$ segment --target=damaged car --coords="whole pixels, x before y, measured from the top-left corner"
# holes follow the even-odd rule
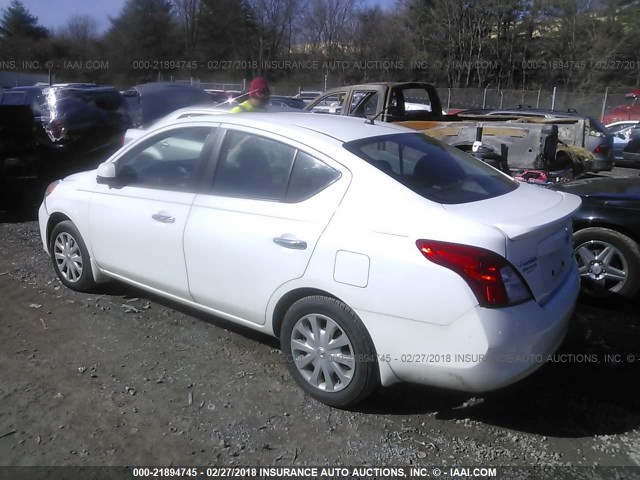
[[[68,173],[77,168],[91,168],[121,147],[126,130],[131,126],[131,120],[123,97],[115,88],[90,84],[57,84],[16,87],[5,90],[0,99],[0,175],[3,180],[45,178],[55,174]]]
[[[95,170],[79,173],[49,185],[39,211],[40,237],[60,281],[72,290],[89,291],[105,280],[118,280],[254,330],[279,338],[283,356],[294,380],[311,398],[344,409],[363,400],[380,385],[408,382],[474,392],[493,390],[517,381],[538,369],[563,340],[578,295],[579,279],[571,248],[571,216],[581,203],[578,196],[523,184],[453,147],[404,127],[355,118],[299,113],[248,113],[188,117],[161,124],[129,143]]]

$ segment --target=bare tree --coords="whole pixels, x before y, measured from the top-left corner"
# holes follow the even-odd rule
[[[198,44],[200,29],[200,22],[203,5],[201,0],[174,0],[174,4],[176,12],[179,18],[180,24],[184,35],[186,51],[190,59],[193,58]]]
[[[308,0],[302,18],[302,24],[303,38],[314,52],[322,52],[329,58],[334,58],[340,52],[350,49],[357,35],[358,15],[361,10],[362,0]]]
[[[85,43],[90,41],[94,41],[99,37],[97,21],[92,17],[88,15],[71,15],[67,20],[66,24],[60,29],[59,36],[74,42],[81,43]]]
[[[257,60],[262,61],[276,59],[290,44],[290,34],[297,10],[298,0],[249,0],[248,4],[252,13],[252,21],[255,26],[257,31],[256,46],[258,54]]]

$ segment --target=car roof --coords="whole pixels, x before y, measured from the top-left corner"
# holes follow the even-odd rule
[[[403,127],[377,121],[372,124],[364,119],[351,117],[308,113],[302,112],[276,112],[274,113],[247,113],[225,114],[198,117],[196,121],[207,121],[247,126],[265,130],[285,136],[296,138],[296,133],[303,135],[322,135],[327,139],[331,138],[343,143],[362,138],[401,133],[416,133],[416,131]],[[183,123],[195,120],[191,117],[162,124],[165,125]]]

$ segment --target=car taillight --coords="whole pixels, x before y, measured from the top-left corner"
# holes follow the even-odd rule
[[[474,293],[481,306],[488,307],[504,307],[524,302],[532,298],[531,293],[523,278],[505,258],[488,250],[472,246],[427,240],[418,240],[416,244],[421,253],[430,261],[454,271],[464,279]]]
[[[599,145],[594,149],[594,153],[599,154],[606,154],[608,150],[608,147],[603,145]]]
[[[61,138],[64,134],[64,126],[61,120],[57,119],[54,119],[50,122],[49,127],[52,135],[57,139]]]

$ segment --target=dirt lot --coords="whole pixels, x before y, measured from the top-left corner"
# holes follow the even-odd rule
[[[640,465],[640,402],[638,384],[640,369],[640,301],[604,305],[580,301],[570,335],[560,352],[567,354],[511,388],[473,398],[468,395],[412,386],[397,386],[380,391],[354,411],[342,411],[324,406],[306,397],[288,376],[277,342],[125,286],[112,285],[93,295],[75,293],[61,286],[42,248],[33,209],[4,213],[0,225],[0,299],[0,465],[354,465]]]

